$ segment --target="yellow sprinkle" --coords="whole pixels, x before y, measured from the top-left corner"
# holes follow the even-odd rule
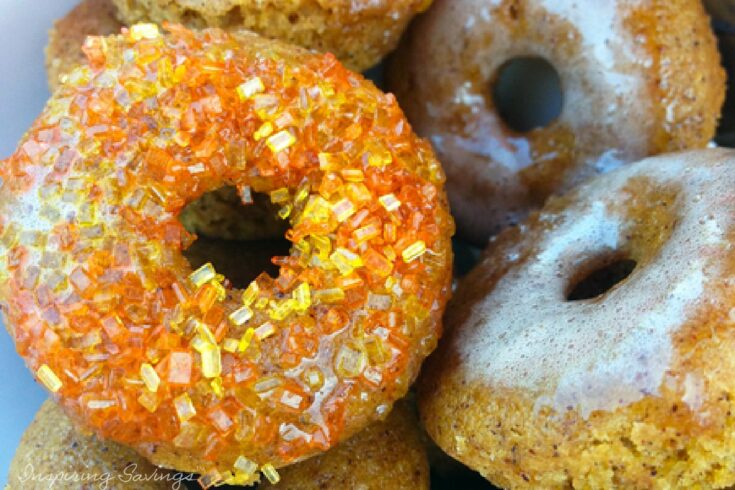
[[[143,363],[140,368],[140,374],[142,379],[145,384],[147,389],[151,392],[156,392],[160,384],[160,379],[156,371],[151,364],[147,363]]]
[[[329,257],[330,260],[342,275],[348,275],[353,272],[355,268],[362,266],[362,262],[359,256],[344,248],[337,248]]]
[[[273,203],[282,203],[288,201],[290,198],[290,193],[287,187],[283,187],[270,192],[270,198]]]
[[[273,153],[278,153],[286,149],[291,146],[296,142],[296,138],[287,130],[283,130],[269,137],[266,141],[267,146],[270,148]]]
[[[253,135],[254,141],[258,141],[269,136],[273,133],[274,129],[273,125],[269,122],[265,122],[265,123],[261,125],[259,129],[257,129]]]
[[[290,298],[280,302],[275,302],[272,307],[269,313],[271,318],[277,321],[280,321],[284,319],[295,309],[296,303],[293,299]],[[257,329],[256,332],[257,335]]]
[[[298,204],[307,198],[309,194],[309,186],[307,182],[306,184],[302,184],[298,189],[295,195],[294,200],[295,203]]]
[[[381,234],[381,229],[374,222],[368,225],[355,230],[353,233],[353,235],[359,244],[369,240],[373,239]]]
[[[142,39],[154,39],[160,35],[158,27],[156,24],[148,23],[140,23],[134,25],[130,27],[130,36],[134,41],[138,41]]]
[[[311,250],[311,246],[310,246],[309,242],[304,239],[300,240],[294,244],[295,249],[302,255],[308,255]]]
[[[201,475],[197,481],[200,485],[202,489],[208,489],[215,486],[218,486],[224,482],[222,476],[216,468],[214,468]]]
[[[237,88],[237,93],[241,100],[244,100],[250,98],[255,95],[261,93],[266,89],[260,77],[255,77],[241,84]]]
[[[372,152],[368,156],[368,164],[371,166],[382,167],[390,164],[393,160],[391,153],[383,150],[383,151]]]
[[[292,206],[289,204],[287,204],[281,208],[277,213],[280,219],[286,219],[290,214],[292,210]]]
[[[343,222],[346,220],[356,212],[356,208],[352,202],[348,198],[344,198],[339,201],[335,203],[331,207],[332,211],[336,217],[339,222]]]
[[[261,471],[266,477],[271,484],[277,484],[280,480],[280,476],[274,466],[270,463],[267,463],[261,467]]]
[[[243,293],[242,297],[242,301],[245,306],[250,306],[255,300],[258,296],[260,291],[258,284],[254,281],[252,281]]]
[[[322,386],[324,380],[322,372],[317,367],[313,367],[308,369],[304,375],[306,381],[311,388],[318,388]]]
[[[220,275],[218,274],[215,281],[212,281],[211,284],[214,289],[216,293],[216,297],[218,302],[225,301],[227,294],[225,288],[220,281],[224,280],[223,276],[220,280]]]
[[[156,411],[160,402],[157,395],[149,391],[144,391],[137,399],[140,404],[147,410],[152,413]]]
[[[237,351],[239,342],[237,339],[231,338],[226,338],[223,340],[222,347],[224,351],[228,352],[233,353]]]
[[[188,394],[184,393],[174,398],[174,406],[178,417],[181,422],[185,422],[191,419],[196,415],[196,410]]]
[[[343,290],[338,288],[331,288],[315,291],[315,297],[316,301],[324,303],[334,303],[342,301],[345,297],[345,294]]]
[[[364,174],[362,170],[358,169],[343,169],[341,172],[342,177],[349,182],[362,182],[364,179]]]
[[[416,259],[422,255],[426,252],[426,246],[424,241],[418,240],[403,250],[402,254],[403,260],[407,263],[412,261]]]
[[[217,341],[215,337],[211,331],[208,326],[200,321],[196,320],[196,328],[197,332],[202,338],[204,340],[210,344],[216,345]]]
[[[232,324],[236,326],[242,325],[248,321],[253,315],[253,311],[247,306],[243,306],[231,313],[228,317]]]
[[[331,240],[326,236],[320,235],[316,235],[311,237],[312,240],[319,252],[319,255],[323,258],[327,257],[331,251]]]
[[[276,330],[274,325],[270,322],[266,322],[255,330],[255,335],[260,341],[271,336],[275,333]]]
[[[246,351],[250,344],[254,335],[255,331],[253,328],[248,328],[243,335],[240,340],[238,346],[238,351],[242,352]]]
[[[302,283],[292,292],[292,296],[296,304],[295,309],[298,311],[304,311],[310,307],[311,303],[311,296],[309,286],[307,283]]]
[[[203,376],[207,378],[214,378],[220,376],[221,372],[221,355],[219,347],[210,344],[201,352],[202,370]]]
[[[365,367],[367,363],[367,354],[362,350],[358,350],[350,346],[342,345],[335,358],[335,372],[342,377],[355,377],[359,375]]]
[[[240,454],[233,465],[234,468],[243,473],[250,475],[254,474],[258,470],[258,466],[255,462]]]
[[[214,279],[216,275],[216,271],[211,263],[206,263],[198,269],[189,275],[189,280],[197,287],[199,287]]]
[[[215,395],[219,398],[223,398],[224,394],[223,382],[222,381],[221,377],[216,377],[210,382],[210,386]]]
[[[380,203],[386,210],[390,212],[394,211],[400,207],[401,203],[396,197],[393,193],[387,194],[378,198]]]
[[[198,336],[193,338],[190,345],[193,348],[198,352],[201,353],[209,347],[207,346],[211,346],[212,344],[201,337]]]
[[[319,153],[318,156],[319,165],[321,170],[328,171],[337,170],[341,165],[341,160],[336,155],[327,153]]]
[[[37,370],[37,377],[44,385],[48,390],[55,393],[60,389],[63,383],[49,366],[44,364]]]
[[[304,207],[303,218],[316,223],[328,221],[331,215],[331,208],[328,202],[320,196],[311,196]]]
[[[249,486],[257,483],[256,478],[254,474],[249,474],[239,473],[224,481],[226,485],[241,487],[244,486]]]

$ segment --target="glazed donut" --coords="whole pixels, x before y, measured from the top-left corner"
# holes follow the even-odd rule
[[[394,92],[418,134],[430,138],[447,174],[449,196],[460,234],[478,243],[542,205],[549,195],[562,192],[591,176],[652,154],[705,146],[713,136],[723,99],[725,78],[707,16],[699,2],[687,0],[614,0],[603,2],[560,0],[529,0],[488,2],[484,0],[439,0],[410,27],[388,70],[388,87]],[[499,74],[510,60],[532,56],[546,60],[555,68],[561,82],[563,104],[559,116],[547,126],[524,132],[514,131],[499,115],[492,97]]]
[[[589,181],[565,197],[551,199],[543,209],[518,227],[502,232],[491,244],[479,265],[460,285],[445,317],[449,337],[430,359],[419,383],[419,407],[429,435],[449,454],[481,472],[490,481],[504,488],[723,488],[735,485],[735,420],[732,415],[735,393],[733,273],[735,264],[732,242],[735,231],[735,152],[715,148],[650,158]]]
[[[86,434],[80,433],[55,403],[46,400],[23,436],[11,464],[8,479],[9,488],[22,488],[26,490],[45,490],[49,488],[50,477],[58,477],[52,488],[77,490],[83,477],[92,488],[134,488],[142,490],[186,489],[182,482],[195,480],[195,475],[169,472],[156,467],[127,447]],[[387,490],[413,489],[424,490],[429,488],[429,474],[426,452],[422,444],[415,415],[406,403],[398,403],[385,421],[376,422],[347,441],[323,454],[283,469],[280,482],[274,485],[264,481],[262,487],[283,490],[340,490],[344,489]]]
[[[415,137],[393,98],[346,69],[331,55],[317,55],[246,32],[229,33],[216,29],[194,32],[173,24],[163,36],[153,24],[140,24],[113,38],[88,38],[85,48],[91,64],[73,70],[0,171],[0,259],[6,266],[0,275],[0,304],[18,351],[71,417],[106,438],[132,446],[157,465],[204,474],[205,483],[224,480],[246,483],[257,466],[274,479],[276,468],[322,452],[380,418],[405,394],[424,357],[435,347],[451,279],[451,239],[453,224],[443,191],[443,173],[427,142]],[[268,194],[291,224],[285,237],[293,244],[290,256],[273,258],[280,269],[276,279],[264,274],[243,290],[236,290],[208,264],[193,271],[181,253],[193,240],[176,218],[187,203],[225,185]]]
[[[279,39],[324,53],[331,52],[349,68],[360,72],[375,65],[388,53],[394,49],[410,20],[418,13],[428,8],[433,0],[290,0],[286,2],[275,0],[230,0],[223,2],[180,0],[112,0],[119,10],[119,18],[129,24],[140,22],[162,22],[167,21],[185,24],[193,28],[215,27],[226,28],[246,28],[269,38]]]

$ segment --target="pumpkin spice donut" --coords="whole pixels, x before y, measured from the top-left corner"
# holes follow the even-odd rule
[[[388,53],[394,49],[410,20],[418,13],[428,8],[433,0],[265,0],[225,0],[213,1],[191,0],[112,0],[119,10],[119,18],[129,24],[137,22],[152,22],[161,23],[165,21],[181,23],[193,28],[215,27],[226,28],[246,28],[269,38],[279,39],[324,53],[331,52],[349,68],[360,72],[375,65]]]
[[[5,321],[24,360],[71,417],[100,436],[133,447],[156,465],[204,474],[203,483],[253,481],[257,467],[270,479],[277,479],[276,469],[326,450],[384,416],[406,392],[425,356],[435,347],[451,279],[451,239],[453,224],[442,188],[444,175],[428,144],[414,135],[395,101],[328,55],[317,55],[246,32],[230,33],[216,29],[193,32],[173,24],[164,35],[153,24],[140,24],[113,38],[89,37],[84,46],[90,62],[72,71],[9,159],[0,166],[0,259],[5,266],[0,277],[0,298]],[[235,289],[208,264],[193,271],[181,253],[193,240],[177,219],[185,204],[223,185],[268,194],[290,226],[285,236],[293,245],[289,256],[273,258],[280,269],[276,278],[263,274],[243,290]]]
[[[110,489],[134,487],[143,490],[185,489],[183,482],[196,479],[192,474],[170,472],[156,467],[129,448],[78,431],[57,405],[51,401],[46,401],[23,436],[11,464],[8,479],[9,489],[42,490],[49,488],[50,478],[55,478],[53,489],[78,489],[86,483],[89,489],[100,488],[104,481]],[[426,451],[422,443],[415,415],[407,404],[399,402],[385,421],[376,422],[345,442],[327,452],[283,469],[278,483],[261,482],[263,487],[281,490],[341,490],[347,488],[362,488],[366,490],[396,490],[408,488],[422,490],[429,489],[429,475]]]
[[[712,149],[649,158],[590,181],[564,197],[554,199],[518,227],[507,230],[492,241],[482,261],[459,286],[445,318],[449,336],[427,363],[419,384],[419,410],[429,434],[446,452],[483,474],[490,481],[504,488],[723,488],[735,485],[735,365],[732,358],[735,341],[734,319],[735,265],[732,243],[735,236],[735,151]]]
[[[541,206],[549,195],[562,192],[589,177],[652,154],[705,146],[713,137],[725,91],[725,78],[708,18],[699,2],[687,0],[614,0],[603,2],[560,0],[439,0],[410,27],[392,60],[386,78],[418,134],[430,138],[447,174],[448,192],[460,234],[481,244],[502,228],[523,218],[531,210]],[[527,57],[549,62],[560,78],[563,103],[559,116],[547,125],[523,132],[512,129],[499,114],[493,96],[500,74],[510,61]]]

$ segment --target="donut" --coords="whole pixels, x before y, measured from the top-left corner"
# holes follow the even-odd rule
[[[723,488],[735,485],[735,420],[732,415],[735,397],[734,324],[735,218],[735,151],[711,148],[648,158],[589,181],[563,197],[553,198],[519,227],[508,229],[492,240],[480,263],[460,285],[446,313],[447,335],[423,371],[419,384],[419,409],[429,435],[448,453],[483,474],[490,482],[505,488]]]
[[[147,22],[161,23],[165,21],[181,23],[193,28],[215,27],[226,28],[246,28],[269,38],[279,39],[324,53],[331,52],[350,69],[362,71],[375,65],[388,53],[394,49],[410,20],[418,13],[428,8],[432,0],[291,0],[287,2],[275,0],[231,0],[223,2],[176,0],[112,0],[118,9],[120,19],[126,23]]]
[[[75,428],[71,421],[54,402],[47,400],[42,405],[32,422],[23,434],[10,465],[7,481],[9,489],[44,490],[51,488],[69,490],[104,488],[116,489],[133,487],[142,490],[182,489],[182,485],[175,484],[192,478],[187,474],[171,472],[157,468],[130,448],[108,441],[99,439],[92,434],[81,432]]]
[[[405,394],[425,356],[435,347],[451,282],[451,239],[453,224],[443,190],[444,174],[428,143],[414,136],[394,98],[345,68],[332,55],[318,55],[246,32],[229,33],[215,28],[197,32],[171,24],[163,34],[152,24],[139,24],[112,38],[92,37],[84,45],[90,63],[72,70],[9,158],[0,165],[0,306],[17,351],[70,417],[102,437],[133,447],[158,466],[203,474],[203,482],[249,482],[260,467],[269,479],[277,479],[277,468],[325,451],[383,416]],[[279,269],[277,278],[264,274],[242,289],[235,288],[208,263],[194,270],[181,253],[194,240],[177,219],[183,207],[203,194],[226,185],[238,188],[240,194],[267,193],[289,223],[290,254],[272,259]]]
[[[143,490],[177,490],[185,488],[184,482],[195,480],[195,475],[165,471],[152,465],[130,448],[80,432],[55,403],[46,400],[23,436],[11,464],[8,479],[9,487],[30,490],[45,490],[49,488],[49,478],[55,477],[53,488],[78,490],[84,477],[90,488],[101,488],[100,483],[107,482],[106,488],[135,488]],[[262,481],[262,488],[305,490],[339,490],[350,488],[398,490],[408,488],[423,490],[429,489],[427,456],[421,441],[417,422],[411,408],[405,403],[398,403],[385,421],[376,422],[342,444],[322,454],[283,469],[280,480],[276,485]]]
[[[385,421],[375,423],[333,449],[297,464],[284,468],[281,480],[276,486],[264,481],[266,488],[297,490],[333,490],[354,489],[377,490],[429,489],[429,464],[421,433],[414,413],[415,407],[400,401]]]
[[[460,235],[477,243],[485,243],[489,236],[522,219],[530,210],[540,207],[551,194],[559,194],[594,175],[653,154],[706,146],[713,136],[725,92],[725,78],[707,16],[699,2],[684,0],[618,0],[594,3],[566,0],[529,0],[488,2],[484,0],[439,0],[410,27],[387,70],[388,88],[394,92],[418,134],[430,139],[447,174],[447,190]],[[547,61],[559,77],[562,95],[560,114],[547,125],[524,131],[514,130],[499,113],[493,96],[504,69],[516,60],[530,59]]]

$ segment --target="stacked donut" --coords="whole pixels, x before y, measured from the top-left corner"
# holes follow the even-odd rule
[[[302,479],[320,469],[320,477],[335,487],[346,481],[362,481],[385,469],[388,446],[397,440],[395,468],[371,484],[398,476],[396,484],[426,486],[425,456],[407,415],[397,419],[408,438],[371,424],[387,418],[394,402],[405,395],[423,360],[436,345],[451,278],[450,238],[454,230],[443,190],[444,175],[428,144],[414,135],[394,99],[345,68],[333,55],[319,55],[242,30],[191,30],[179,25],[135,24],[114,37],[87,37],[82,48],[87,61],[66,71],[45,110],[2,168],[2,256],[8,260],[1,282],[3,313],[18,350],[70,419],[106,440],[128,445],[156,465],[199,474],[202,486],[254,483],[261,473],[273,484]],[[276,257],[277,277],[263,274],[239,289],[209,263],[193,269],[181,253],[195,238],[178,219],[188,204],[226,185],[245,203],[265,195],[288,225],[289,256]],[[296,466],[281,476],[277,469],[325,452],[365,428],[369,430],[307,466]],[[367,463],[361,471],[335,472],[344,457]]]
[[[41,460],[44,467],[77,470],[76,446],[96,471],[123,474],[131,461],[142,474],[161,476],[150,488],[170,488],[185,472],[198,473],[201,486],[253,484],[261,479],[279,488],[427,488],[427,451],[406,395],[429,353],[416,387],[421,423],[441,450],[503,488],[723,488],[735,485],[733,291],[735,152],[707,148],[715,134],[726,84],[709,18],[699,1],[681,0],[488,0],[384,1],[329,0],[196,2],[86,0],[53,27],[47,52],[48,81],[55,94],[0,171],[0,306],[19,353],[53,397],[40,411],[17,453],[10,480],[21,482],[26,463]],[[541,61],[554,72],[560,90],[557,115],[539,126],[517,127],[500,98],[504,71],[517,59]],[[232,284],[254,256],[230,247],[227,270],[217,270],[206,258],[197,236],[241,241],[285,235],[289,254],[273,258],[274,274],[262,273],[239,288]],[[461,239],[488,248],[450,298],[453,223],[450,201]],[[427,10],[412,23],[385,69],[389,96],[346,68],[366,69],[393,48],[413,15]],[[451,463],[436,461],[431,471],[456,487]]]

